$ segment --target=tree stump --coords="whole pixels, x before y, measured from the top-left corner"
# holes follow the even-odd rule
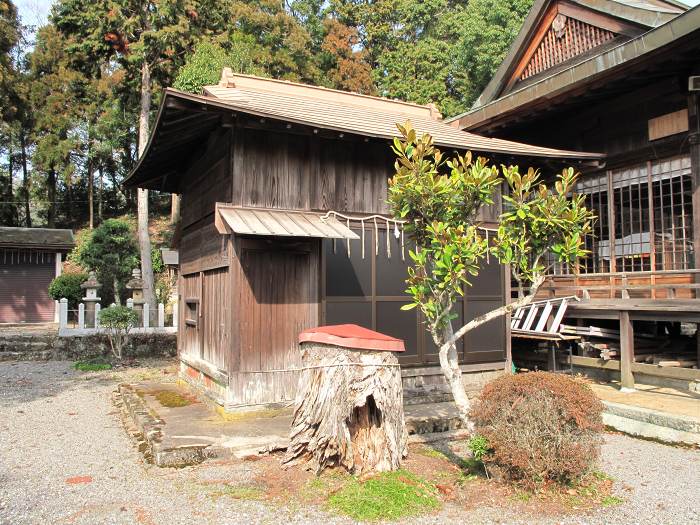
[[[397,470],[407,452],[407,438],[404,420],[402,379],[399,364],[394,352],[403,350],[403,341],[354,325],[339,325],[309,330],[301,334],[303,368],[299,378],[296,406],[291,427],[289,448],[284,463],[295,464],[306,462],[314,466],[317,474],[327,467],[343,467],[353,474]]]

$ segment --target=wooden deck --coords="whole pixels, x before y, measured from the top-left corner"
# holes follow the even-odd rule
[[[567,313],[567,318],[606,319],[618,319],[620,312],[627,312],[631,320],[660,321],[671,321],[700,323],[700,299],[656,299],[634,298],[622,299],[618,298],[612,299],[596,299],[590,298],[570,303]]]
[[[660,367],[656,365],[635,362],[635,321],[653,322],[696,323],[700,330],[700,270],[691,269],[680,271],[665,271],[568,275],[551,275],[538,292],[538,299],[549,300],[566,296],[576,296],[578,301],[570,301],[565,318],[573,320],[610,320],[619,322],[619,347],[616,351],[619,358],[606,360],[573,355],[572,365],[619,371],[621,386],[626,389],[633,389],[635,384],[634,373],[692,381],[700,381],[700,369],[687,367]],[[697,336],[697,362],[700,363],[700,336]]]

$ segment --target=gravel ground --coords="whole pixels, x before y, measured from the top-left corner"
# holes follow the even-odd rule
[[[177,524],[322,523],[331,525],[350,522],[345,519],[328,515],[318,509],[296,505],[286,508],[256,501],[217,496],[205,485],[215,479],[230,477],[233,468],[237,477],[243,481],[251,474],[251,464],[242,461],[235,465],[211,463],[185,469],[161,469],[144,463],[125,433],[111,400],[111,394],[119,381],[158,372],[159,368],[134,370],[124,373],[82,373],[74,371],[69,362],[0,362],[0,524],[54,523]],[[590,515],[540,520],[541,523],[660,524],[700,524],[700,452],[661,445],[617,435],[608,435],[603,450],[603,470],[616,478],[615,490],[626,502]],[[533,523],[533,518],[513,515],[506,504],[467,513],[453,505],[446,505],[439,514],[410,520],[410,524],[425,523]]]

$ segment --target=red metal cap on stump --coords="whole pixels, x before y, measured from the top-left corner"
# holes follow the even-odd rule
[[[313,342],[326,344],[353,349],[383,351],[400,352],[405,351],[404,341],[354,324],[343,324],[318,327],[305,330],[299,334],[299,342]]]

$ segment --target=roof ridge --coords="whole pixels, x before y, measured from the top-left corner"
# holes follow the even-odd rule
[[[237,84],[236,80],[240,79],[258,84],[270,86],[274,85],[288,87],[294,89],[306,91],[314,91],[339,98],[372,101],[374,110],[378,104],[385,105],[394,105],[414,109],[413,114],[421,110],[425,112],[425,116],[434,120],[441,120],[442,116],[435,103],[421,104],[383,97],[342,90],[287,80],[268,78],[252,75],[234,73],[227,67],[222,70],[221,79],[217,85],[204,86],[205,90],[216,87],[245,89],[247,87],[251,90],[255,90],[254,85],[242,86]],[[316,98],[309,94],[296,94],[311,99]],[[274,89],[269,89],[270,93],[280,94],[284,93]],[[347,104],[364,107],[369,105],[358,102],[358,104]],[[291,93],[286,93],[292,97]]]

